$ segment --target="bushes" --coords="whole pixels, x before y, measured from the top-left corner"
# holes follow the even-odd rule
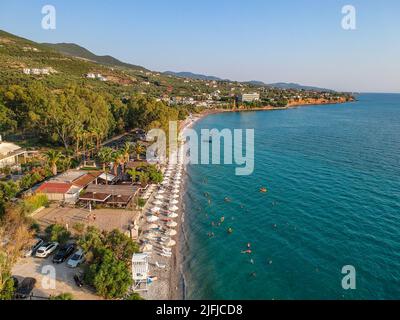
[[[23,209],[24,213],[28,215],[32,213],[38,209],[42,207],[48,207],[49,205],[49,201],[47,195],[43,194],[39,194],[26,198],[23,202]]]
[[[50,226],[46,228],[46,234],[49,240],[49,241],[53,241],[57,242],[61,244],[65,244],[70,239],[71,235],[71,233],[64,227],[60,225],[55,224]]]
[[[70,293],[63,293],[61,294],[56,296],[52,296],[51,295],[50,300],[73,300],[73,295]]]
[[[110,249],[102,248],[98,253],[98,259],[90,266],[85,274],[85,280],[93,286],[98,294],[106,298],[122,298],[129,289],[132,284],[132,277],[129,269],[124,262],[118,260]]]
[[[138,251],[138,247],[136,243],[119,231],[115,230],[111,232],[101,232],[97,229],[93,227],[89,227],[87,231],[80,240],[79,244],[83,250],[87,253],[86,258],[88,266],[85,272],[85,281],[96,289],[96,293],[106,298],[121,298],[125,296],[132,284],[131,267],[131,261],[132,255]]]

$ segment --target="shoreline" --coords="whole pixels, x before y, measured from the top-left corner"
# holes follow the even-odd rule
[[[159,282],[161,288],[156,288],[157,282],[153,283],[149,289],[149,291],[154,289],[155,293],[149,295],[149,300],[185,300],[185,292],[186,288],[185,277],[185,271],[183,267],[182,251],[186,242],[184,224],[185,220],[185,209],[184,196],[186,188],[187,178],[187,169],[186,165],[183,165],[183,171],[185,175],[181,184],[181,192],[178,205],[179,209],[179,216],[177,228],[178,232],[176,236],[177,244],[173,249],[168,272],[168,278],[163,287]],[[245,109],[218,109],[206,110],[201,113],[192,115],[179,124],[179,134],[182,134],[185,130],[194,126],[197,122],[210,115],[231,112],[247,112],[266,111],[285,110],[294,109],[300,107],[341,104],[349,102],[355,102],[354,101],[345,101],[326,103],[291,104],[285,107],[277,108],[269,106]],[[179,153],[183,145],[180,145],[178,152]]]

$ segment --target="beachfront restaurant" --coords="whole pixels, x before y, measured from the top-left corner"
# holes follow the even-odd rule
[[[137,186],[127,185],[97,185],[93,184],[88,186],[84,193],[79,196],[79,201],[83,202],[87,204],[94,204],[103,205],[108,207],[121,208],[127,208],[131,206],[133,202],[133,200],[139,192],[139,188]]]

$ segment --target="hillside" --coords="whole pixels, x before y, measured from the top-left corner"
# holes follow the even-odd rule
[[[193,79],[197,80],[214,81],[231,81],[226,79],[225,80],[214,76],[209,76],[200,74],[196,74],[191,72],[178,72],[168,71],[163,74],[170,75],[182,78]]]
[[[56,44],[46,43],[41,44],[55,50],[65,55],[79,58],[87,60],[98,63],[103,65],[117,67],[121,67],[136,70],[149,71],[141,66],[134,65],[127,63],[125,63],[113,57],[108,55],[102,56],[97,55],[91,52],[85,48],[73,43],[58,43]]]

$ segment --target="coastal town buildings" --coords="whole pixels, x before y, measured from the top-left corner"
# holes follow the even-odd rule
[[[239,102],[250,102],[259,101],[260,99],[260,94],[258,93],[247,93],[245,94],[241,94],[238,98]]]

